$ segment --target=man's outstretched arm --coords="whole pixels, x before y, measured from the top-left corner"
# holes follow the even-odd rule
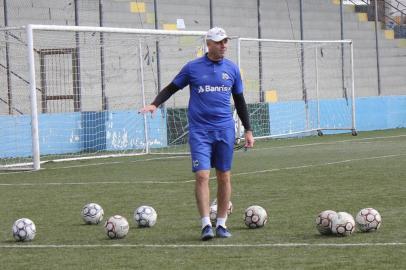
[[[144,107],[139,110],[139,113],[144,113],[149,112],[154,113],[159,106],[166,101],[174,94],[179,90],[181,89],[174,84],[175,83],[170,83],[170,84],[160,91],[158,95],[157,95],[152,103]]]

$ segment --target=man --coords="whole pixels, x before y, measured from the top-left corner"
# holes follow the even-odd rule
[[[243,94],[243,87],[239,68],[232,62],[224,58],[228,45],[228,36],[222,28],[214,27],[207,32],[206,39],[208,51],[204,56],[188,62],[170,84],[162,90],[151,104],[141,109],[141,113],[149,112],[154,113],[159,105],[166,101],[174,93],[188,85],[190,86],[190,97],[188,109],[189,133],[189,140],[192,162],[192,170],[195,174],[195,193],[197,206],[201,217],[202,227],[201,239],[205,241],[213,238],[214,234],[209,217],[209,184],[210,170],[213,166],[216,170],[218,188],[217,193],[218,213],[217,211],[216,237],[227,238],[232,236],[226,226],[227,211],[231,195],[231,184],[230,173],[232,162],[235,138],[234,123],[230,106],[230,97],[233,96],[235,107],[245,129],[245,147],[253,147],[254,140],[249,120],[246,103]]]

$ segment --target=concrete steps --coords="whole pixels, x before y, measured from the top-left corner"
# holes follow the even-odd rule
[[[353,40],[354,52],[355,80],[357,95],[376,95],[377,91],[376,74],[376,59],[374,22],[360,22],[357,14],[345,7],[344,12],[344,38]],[[8,9],[13,11],[9,17],[9,25],[24,25],[29,23],[46,24],[74,25],[74,11],[73,0],[32,0],[16,1],[8,0]],[[300,39],[299,0],[284,0],[282,1],[261,1],[262,38],[285,39]],[[214,24],[224,27],[229,35],[257,38],[257,11],[256,1],[221,0],[223,1],[213,1],[213,14]],[[329,0],[303,0],[304,38],[308,40],[314,39],[321,40],[336,40],[341,38],[339,6],[335,5]],[[207,30],[210,24],[209,11],[209,2],[193,0],[159,0],[158,5],[159,28],[163,28],[163,24],[175,24],[177,19],[184,19],[186,26],[186,30]],[[385,39],[383,31],[379,31],[380,59],[383,93],[406,93],[406,48],[397,48],[398,41]],[[131,1],[117,0],[104,0],[104,25],[113,27],[154,28],[153,17],[154,13],[152,0],[145,1],[145,13],[131,13]],[[177,69],[187,61],[186,57],[180,57],[179,54],[182,50],[182,45],[175,46],[171,50],[162,48],[162,54],[163,85],[171,80]],[[99,26],[98,1],[78,1],[80,25]],[[289,64],[278,56],[268,57],[272,58],[266,66],[272,74],[271,78],[293,74],[300,77],[300,70],[297,65]],[[340,67],[337,63],[337,57],[327,53],[320,64],[322,68],[321,76],[329,76],[331,85],[335,87],[340,85],[341,79]],[[252,52],[250,56],[246,55],[243,69],[253,78],[258,78],[258,61],[247,60],[249,56],[257,60],[258,54],[254,52],[259,48],[253,45],[244,49]],[[236,43],[232,39],[228,54],[231,59],[236,60]],[[306,71],[311,70],[313,66],[312,57],[308,57],[306,52]],[[127,66],[122,66],[123,70],[132,71],[134,67],[128,62],[123,62]],[[73,46],[74,42],[73,37],[71,42],[67,42],[64,46]],[[0,17],[3,12],[2,7],[3,1],[0,1]],[[312,80],[311,74],[306,74],[306,79]],[[46,41],[36,44],[47,46]],[[196,56],[191,52],[190,57]],[[331,96],[335,94],[332,89]]]

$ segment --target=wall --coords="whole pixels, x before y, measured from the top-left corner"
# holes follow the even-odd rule
[[[102,151],[111,152],[130,150],[134,149],[139,150],[145,149],[144,130],[144,118],[135,111],[116,111],[100,113],[93,112],[58,114],[42,114],[39,119],[40,142],[41,155]],[[406,96],[392,96],[390,97],[365,97],[356,99],[356,131],[365,131],[398,128],[406,128]],[[0,148],[0,158],[25,157],[31,155],[31,140],[30,119],[26,116],[1,116],[0,121]],[[269,103],[269,124],[261,124],[268,128],[268,132],[261,130],[261,136],[292,133],[306,128],[306,121],[305,104],[301,101]],[[331,100],[320,100],[320,127],[317,123],[317,104],[313,101],[309,102],[310,128],[346,128],[351,127],[351,102],[347,103],[344,99],[335,99]],[[149,146],[153,148],[161,148],[168,146],[167,135],[166,115],[162,115],[159,109],[153,117],[148,116],[150,141]],[[322,131],[327,134],[335,133],[343,131]],[[254,128],[259,128],[255,123]]]
[[[356,98],[355,108],[356,128],[357,131],[365,131],[380,130],[398,128],[406,128],[406,96],[389,96],[387,97],[366,97]],[[308,129],[327,128],[323,133],[328,134],[334,134],[344,132],[335,129],[347,128],[351,127],[351,110],[352,102],[344,99],[320,100],[320,125],[317,121],[317,103],[311,100],[308,105],[309,115]],[[301,101],[288,102],[269,103],[270,127],[269,134],[274,135],[291,133],[297,130],[304,130],[306,127],[306,114],[305,103]],[[285,120],[286,114],[288,121]]]
[[[144,121],[143,116],[136,111],[115,111],[113,112],[89,112],[75,113],[43,114],[39,115],[39,139],[41,155],[47,155],[77,153],[90,153],[98,151],[107,151],[144,150],[146,146],[145,142],[144,125]],[[31,147],[31,120],[29,116],[0,116],[0,154],[0,158],[23,157],[31,156],[32,152]],[[149,147],[154,148],[167,146],[166,117],[161,114],[161,110],[157,110],[153,118],[149,118],[149,136],[150,138]]]

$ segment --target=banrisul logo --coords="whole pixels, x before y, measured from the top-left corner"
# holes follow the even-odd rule
[[[211,92],[226,92],[231,91],[231,86],[227,86],[223,85],[219,86],[214,86],[207,85],[203,86],[199,86],[198,91],[198,93]]]
[[[222,74],[222,79],[224,80],[228,80],[230,78],[228,74],[224,72]]]

